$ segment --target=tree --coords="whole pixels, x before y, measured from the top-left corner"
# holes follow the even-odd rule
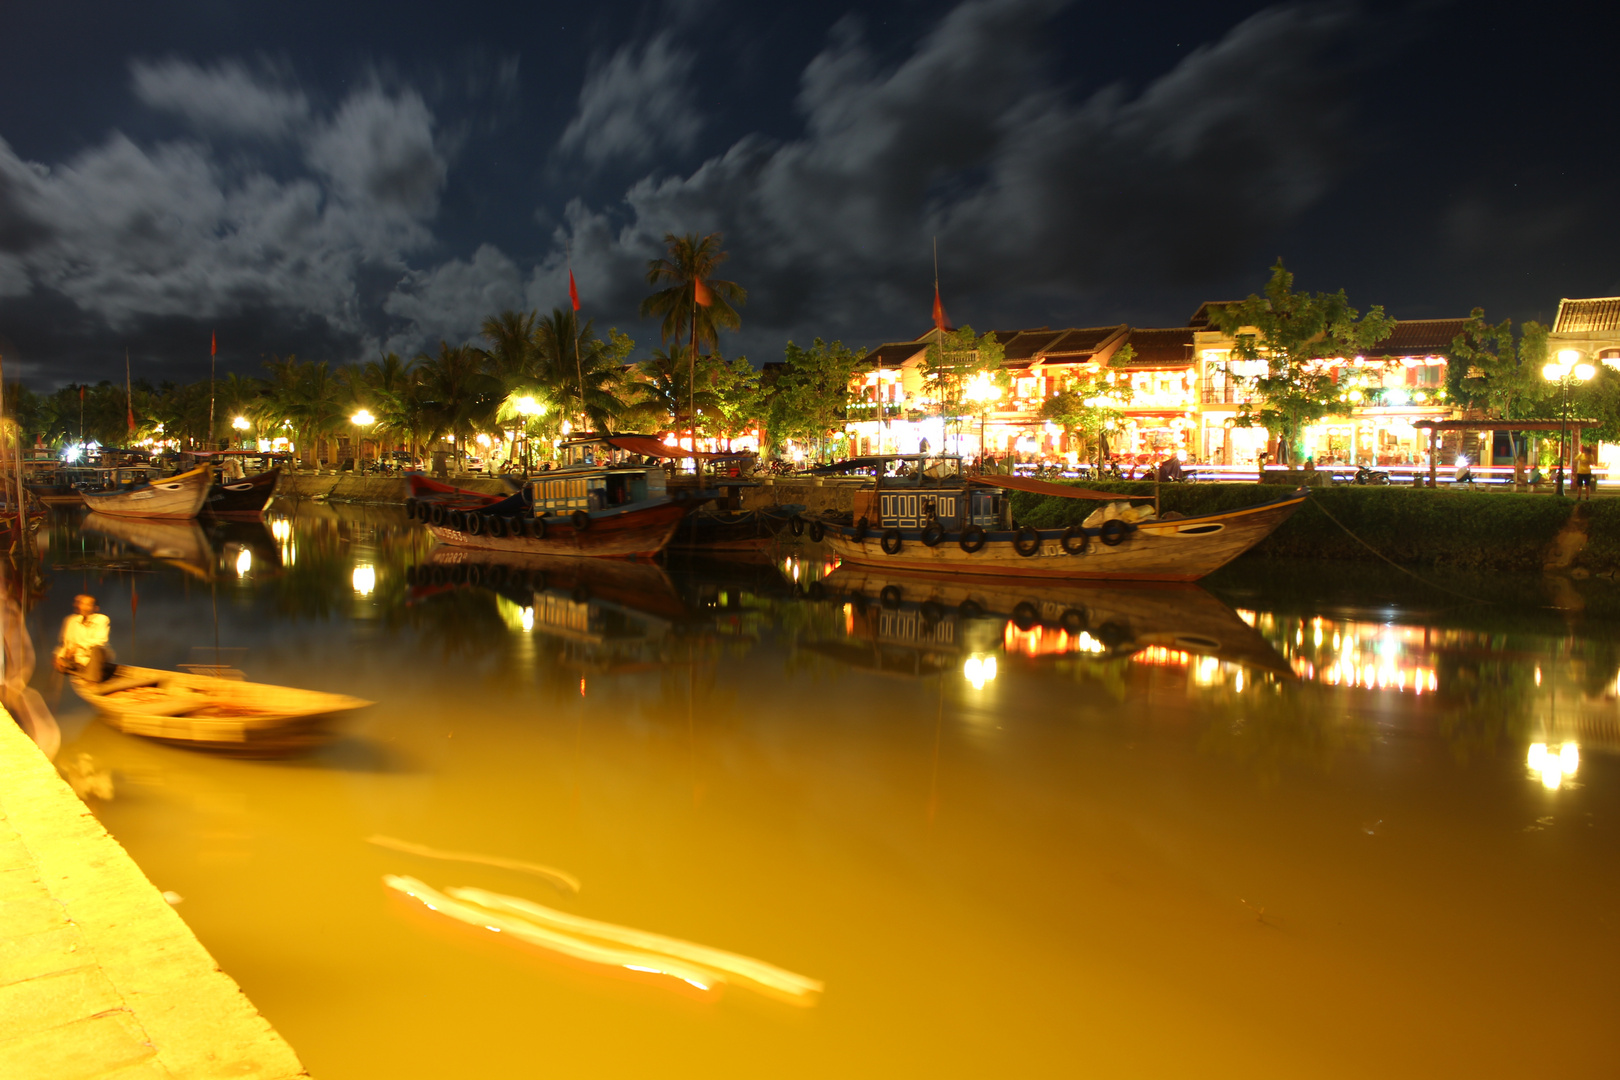
[[[672,233],[665,235],[666,256],[648,261],[647,284],[664,287],[641,302],[640,315],[661,318],[660,336],[667,344],[685,337],[694,354],[702,348],[716,349],[719,329],[738,330],[741,319],[735,308],[746,303],[748,291],[736,282],[713,277],[719,266],[730,257],[721,247],[723,236],[718,231],[699,239],[693,232],[679,237]]]
[[[1313,293],[1293,291],[1294,278],[1279,258],[1262,295],[1212,310],[1212,324],[1234,339],[1233,359],[1265,362],[1267,373],[1244,380],[1257,392],[1258,402],[1244,405],[1238,421],[1248,426],[1257,421],[1290,450],[1290,461],[1303,456],[1305,427],[1339,407],[1342,392],[1333,370],[1336,361],[1372,352],[1375,345],[1389,336],[1395,321],[1376,305],[1363,316],[1350,306],[1345,292]]]
[[[601,341],[595,334],[592,320],[581,325],[574,311],[557,307],[550,315],[540,319],[535,329],[536,351],[535,379],[545,392],[549,402],[561,415],[573,415],[581,425],[599,432],[610,432],[627,408],[625,396],[630,380],[624,368],[624,361],[634,346],[633,340],[610,327],[608,342]]]
[[[458,469],[464,456],[466,440],[480,428],[493,426],[495,415],[505,396],[499,381],[485,370],[482,351],[470,346],[453,346],[442,340],[437,355],[421,354],[416,358],[421,369],[420,400],[430,439],[451,435]]]
[[[1094,459],[1100,469],[1105,463],[1109,452],[1107,434],[1117,429],[1124,419],[1123,408],[1130,403],[1133,393],[1130,380],[1118,377],[1118,372],[1101,369],[1088,369],[1073,377],[1065,388],[1042,403],[1040,416],[1063,427],[1065,436],[1080,434],[1086,446],[1095,451]],[[1134,350],[1127,342],[1109,359],[1108,368],[1125,369],[1135,355]]]
[[[1011,387],[1010,379],[1004,369],[1004,349],[993,333],[977,336],[970,325],[956,330],[940,331],[928,348],[920,370],[924,380],[932,383],[943,423],[947,424],[977,413],[982,406],[971,401],[968,390],[971,385],[988,381],[1004,391]]]
[[[768,410],[770,438],[774,444],[790,437],[815,444],[824,457],[828,435],[844,423],[850,398],[850,381],[860,365],[860,355],[837,341],[827,343],[817,337],[807,350],[789,340],[785,350],[785,365],[772,387]]]

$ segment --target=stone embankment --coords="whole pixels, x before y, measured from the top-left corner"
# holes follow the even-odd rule
[[[294,1053],[197,940],[181,918],[4,710],[0,710],[0,1076],[10,1080],[212,1080],[230,1077],[278,1080],[308,1076]]]
[[[403,505],[409,494],[409,483],[404,477],[360,476],[350,473],[283,472],[277,484],[276,494],[278,498],[319,498],[334,502]],[[496,495],[507,495],[512,489],[499,478],[465,477],[452,480],[455,486]]]

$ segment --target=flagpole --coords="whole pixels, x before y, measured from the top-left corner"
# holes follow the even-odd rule
[[[580,343],[582,332],[579,315],[581,307],[578,297],[577,287],[571,270],[571,245],[568,254],[568,266],[571,304],[573,309],[575,322],[575,350],[577,385],[581,409],[581,417],[582,425],[589,422],[585,399],[580,351]]]
[[[208,437],[208,447],[212,452],[213,448],[215,427],[215,379],[217,344],[217,336],[211,334],[210,371],[210,407]]]
[[[126,392],[127,414],[128,434],[133,435],[135,428],[132,400],[132,383],[130,371],[130,358],[129,349],[126,345]]]

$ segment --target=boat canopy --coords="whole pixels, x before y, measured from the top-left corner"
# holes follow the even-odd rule
[[[650,435],[622,435],[600,436],[589,439],[576,440],[564,445],[577,445],[585,443],[602,443],[630,453],[653,457],[689,459],[695,457],[702,461],[737,460],[756,456],[752,451],[720,452],[696,452],[677,446],[671,446]]]
[[[993,475],[968,477],[968,482],[972,484],[1065,498],[1106,501],[1125,501],[1148,498],[1142,495],[1134,496],[1116,492],[1105,492],[1022,477]]]

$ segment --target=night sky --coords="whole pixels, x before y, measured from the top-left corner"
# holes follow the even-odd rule
[[[1592,9],[1518,3],[1322,4],[1067,4],[1052,0],[806,4],[699,1],[662,3],[170,2],[11,4],[0,14],[0,347],[7,375],[39,386],[121,375],[127,346],[139,378],[187,380],[207,375],[209,331],[219,331],[221,368],[254,375],[269,352],[342,362],[472,338],[484,316],[502,308],[565,305],[569,247],[588,317],[631,333],[641,356],[657,344],[655,322],[636,318],[645,264],[667,231],[725,232],[732,276],[751,290],[742,333],[721,339],[727,354],[779,360],[786,339],[839,338],[855,346],[912,338],[929,327],[935,236],[948,314],[981,330],[1053,325],[1182,325],[1199,302],[1257,291],[1278,254],[1310,289],[1346,288],[1360,308],[1380,303],[1399,318],[1463,315],[1550,319],[1560,296],[1620,295],[1615,18]]]

